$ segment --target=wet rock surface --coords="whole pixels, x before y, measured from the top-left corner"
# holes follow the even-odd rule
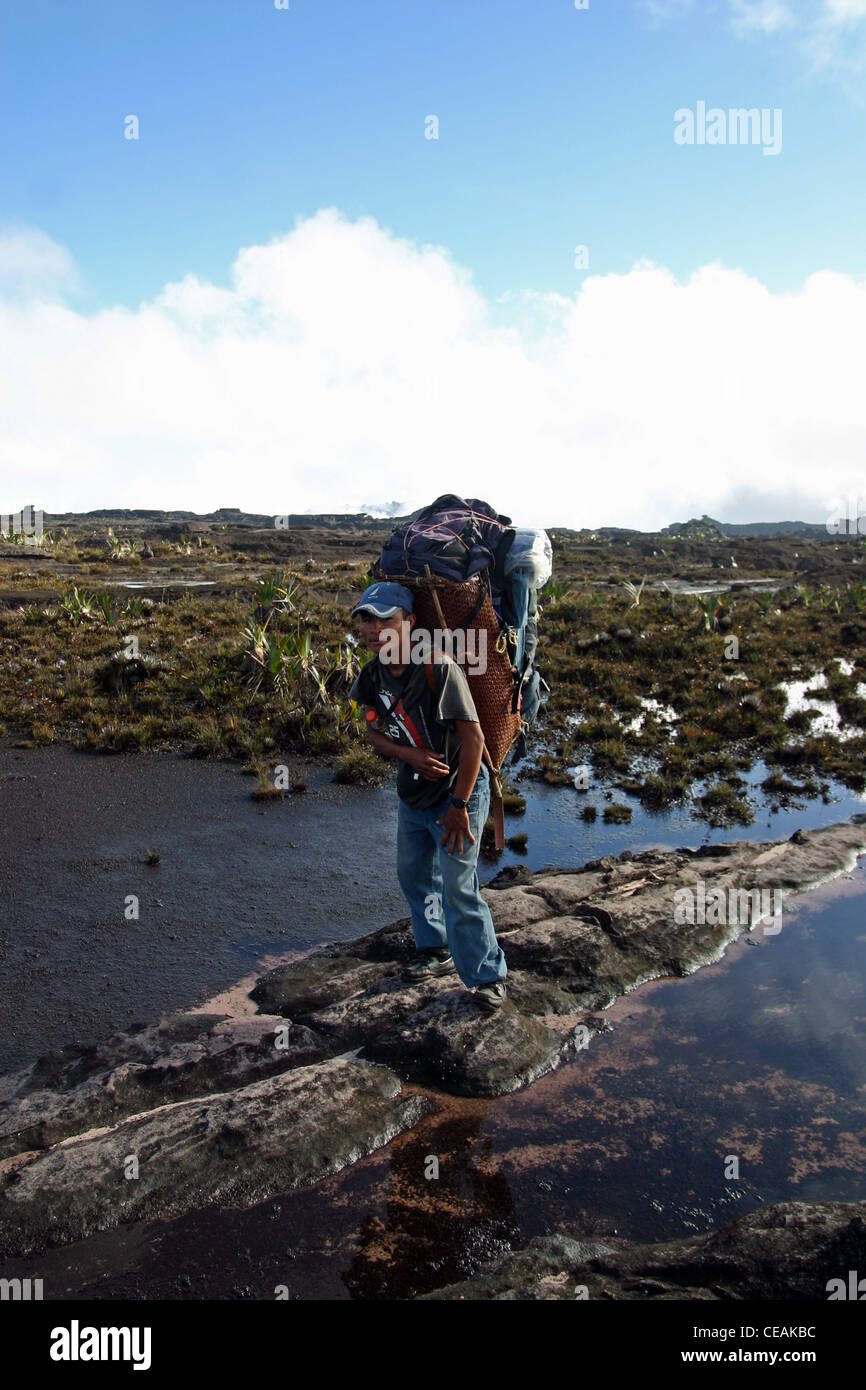
[[[581,870],[547,870],[534,875],[506,873],[483,890],[508,962],[508,1002],[494,1019],[480,1011],[455,975],[410,985],[401,980],[401,968],[414,952],[407,919],[339,949],[330,947],[269,973],[258,982],[251,996],[274,1013],[283,1008],[297,1021],[345,1048],[362,1048],[363,1055],[384,1060],[405,1079],[425,1079],[459,1095],[501,1095],[545,1073],[603,1026],[597,1011],[645,981],[667,975],[682,976],[720,957],[727,944],[749,928],[762,890],[768,903],[782,905],[784,892],[809,887],[851,867],[866,847],[866,815],[839,826],[797,834],[793,839],[771,846],[745,841],[692,851],[651,851],[593,862]],[[683,920],[677,893],[684,888],[694,897],[693,921]],[[773,917],[750,929],[778,932],[782,919]],[[723,912],[712,911],[712,890],[725,897]],[[562,1020],[554,1032],[548,1024]]]
[[[849,1269],[862,1269],[866,1260],[866,1204],[783,1202],[751,1213],[707,1235],[652,1245],[641,1245],[617,1252],[602,1243],[577,1241],[563,1236],[536,1237],[524,1250],[493,1262],[479,1277],[420,1296],[432,1300],[519,1300],[540,1301],[582,1298],[612,1300],[827,1300],[833,1288],[829,1281],[842,1279],[847,1289]]]
[[[408,1078],[429,1081],[457,1094],[484,1096],[502,1095],[547,1073],[578,1046],[573,1032],[563,1034],[520,1012],[507,1000],[496,1014],[480,1020],[475,1002],[464,992],[456,993],[453,989],[408,1016],[404,1022],[376,1036],[363,1048],[363,1055],[390,1065]]]
[[[389,1142],[395,1135],[415,1124],[428,1107],[424,1096],[406,1096],[398,1079],[386,1069],[337,1058],[304,1067],[206,1098],[167,1105],[106,1130],[95,1131],[58,1144],[0,1178],[0,1255],[25,1255],[51,1244],[67,1244],[119,1224],[157,1216],[173,1216],[211,1205],[250,1207],[276,1192],[310,1185]]]
[[[224,1015],[188,1014],[174,1016],[151,1026],[139,1025],[94,1047],[66,1047],[45,1054],[30,1067],[0,1079],[0,1158],[28,1149],[40,1149],[94,1126],[112,1124],[125,1117],[167,1102],[232,1089],[286,1069],[323,1059],[331,1052],[326,1040],[280,1016],[236,1020]]]
[[[0,1255],[20,1254],[127,1222],[215,1205],[251,1205],[288,1188],[310,1184],[367,1154],[416,1122],[436,1100],[403,1091],[403,1081],[473,1098],[507,1095],[577,1056],[592,1034],[610,1027],[599,1010],[646,980],[687,974],[723,955],[726,945],[749,928],[749,915],[676,912],[677,893],[684,888],[696,899],[764,890],[801,891],[850,869],[866,848],[866,815],[843,824],[805,832],[773,846],[750,842],[604,858],[581,869],[506,872],[484,889],[508,961],[508,1001],[494,1014],[483,1012],[455,974],[406,983],[401,970],[414,955],[411,926],[405,918],[359,939],[324,947],[262,975],[250,994],[261,1012],[253,1018],[189,1013],[115,1034],[97,1047],[65,1047],[0,1080]],[[138,1177],[125,1176],[128,1159],[137,1159]],[[750,930],[781,930],[777,919]]]

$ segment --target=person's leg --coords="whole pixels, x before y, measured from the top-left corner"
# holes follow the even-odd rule
[[[504,980],[507,974],[505,956],[497,941],[490,911],[481,894],[477,873],[477,861],[483,829],[489,812],[490,786],[486,768],[483,764],[467,807],[474,845],[465,840],[462,854],[455,848],[450,856],[444,845],[438,852],[444,890],[444,911],[448,940],[457,971],[464,985],[470,989],[495,980]],[[443,833],[439,826],[437,844]]]
[[[430,830],[431,818],[429,813],[415,810],[399,799],[398,805],[397,854],[397,873],[401,888],[409,904],[414,938],[418,950],[448,947],[448,940],[442,908],[443,883],[437,860],[437,842]]]

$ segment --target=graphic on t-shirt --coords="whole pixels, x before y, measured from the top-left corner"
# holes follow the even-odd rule
[[[379,690],[379,695],[392,722],[388,733],[399,741],[401,731],[412,746],[425,747],[423,740],[416,727],[409,717],[400,698],[394,700],[385,690]]]

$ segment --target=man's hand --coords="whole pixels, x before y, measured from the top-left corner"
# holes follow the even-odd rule
[[[443,761],[440,755],[426,748],[418,748],[400,743],[368,725],[367,732],[368,739],[377,752],[386,757],[392,757],[404,761],[427,780],[437,780],[449,774],[451,769],[447,763]]]
[[[447,762],[443,761],[441,755],[425,748],[406,747],[400,751],[404,760],[427,780],[437,780],[449,774],[451,770]]]
[[[468,840],[470,844],[475,844],[475,838],[471,832],[468,811],[450,804],[443,818],[437,820],[436,824],[444,827],[442,839],[440,841],[440,848],[448,842],[448,851],[449,855],[453,853],[455,841],[460,854],[464,853],[464,835]]]

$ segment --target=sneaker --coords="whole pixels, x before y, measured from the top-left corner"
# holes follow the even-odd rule
[[[456,968],[449,948],[432,948],[417,952],[417,959],[402,972],[402,980],[410,982],[418,981],[431,977],[441,976],[454,972]]]
[[[486,1011],[491,1012],[495,1011],[501,1007],[506,998],[506,986],[502,980],[496,980],[479,986],[474,992],[474,996],[477,1001]]]

